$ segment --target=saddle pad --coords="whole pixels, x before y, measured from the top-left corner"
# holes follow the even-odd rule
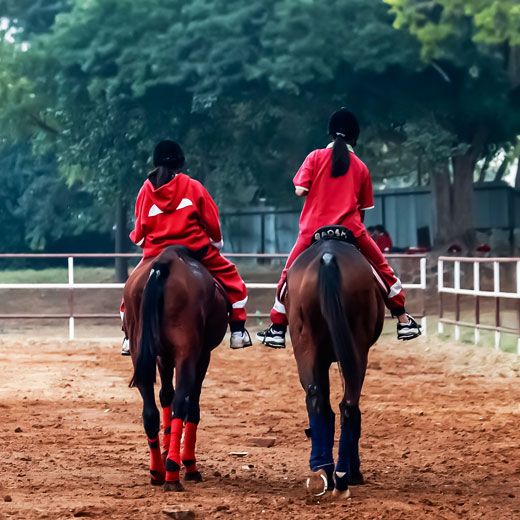
[[[345,227],[336,225],[332,225],[330,226],[325,226],[320,228],[314,233],[312,243],[314,243],[320,240],[337,240],[348,243],[355,246],[357,245],[356,239],[352,231]]]

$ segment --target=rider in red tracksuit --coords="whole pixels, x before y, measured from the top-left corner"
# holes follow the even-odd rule
[[[341,109],[333,114],[329,123],[329,133],[333,141],[327,148],[313,151],[306,159],[293,180],[297,196],[307,197],[300,218],[298,239],[290,254],[278,284],[277,295],[271,314],[272,325],[264,331],[258,333],[257,337],[266,345],[275,348],[283,348],[285,344],[285,335],[288,323],[281,295],[285,283],[287,271],[299,255],[310,246],[315,231],[321,227],[329,225],[342,225],[350,229],[356,238],[358,248],[371,264],[382,280],[386,289],[386,304],[393,316],[398,318],[397,332],[399,339],[412,339],[420,335],[420,328],[413,318],[405,311],[405,297],[401,283],[376,244],[367,232],[363,222],[364,212],[374,207],[372,184],[369,172],[365,165],[356,155],[353,148],[356,144],[360,131],[357,119],[349,110]]]
[[[223,242],[218,209],[211,196],[202,184],[180,171],[184,164],[184,155],[179,145],[172,141],[163,141],[157,145],[154,154],[154,164],[156,168],[149,174],[138,195],[135,207],[135,226],[130,235],[131,240],[143,249],[143,259],[156,257],[167,247],[173,245],[182,245],[193,251],[202,251],[201,262],[221,285],[225,290],[231,306],[230,320],[231,338],[231,348],[242,348],[251,346],[251,340],[245,327],[246,317],[247,289],[235,266],[220,254]]]

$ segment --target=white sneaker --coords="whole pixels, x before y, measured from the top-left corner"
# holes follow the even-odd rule
[[[397,324],[397,339],[406,341],[419,337],[422,333],[422,330],[420,326],[412,316],[407,315],[408,319],[408,323],[404,324],[400,323]]]
[[[122,344],[121,353],[122,356],[129,356],[131,355],[130,350],[130,346],[129,339],[127,338],[125,338]]]
[[[230,349],[240,349],[252,346],[251,338],[247,330],[244,329],[243,331],[234,332],[231,334],[230,345]]]

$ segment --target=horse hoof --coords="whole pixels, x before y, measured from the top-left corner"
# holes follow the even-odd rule
[[[364,485],[365,484],[365,480],[363,475],[360,471],[358,474],[354,475],[349,478],[349,485],[356,486]]]
[[[182,485],[179,481],[173,481],[169,482],[165,482],[164,487],[164,491],[167,492],[181,492],[185,491],[184,487]]]
[[[165,482],[165,474],[158,471],[151,471],[150,474],[150,482],[152,486],[160,486],[164,484]]]
[[[195,471],[195,472],[186,473],[183,480],[191,482],[199,483],[203,481],[203,477],[199,471]]]
[[[333,497],[339,499],[345,500],[351,498],[351,493],[350,489],[344,490],[346,491],[341,491],[337,489],[334,489],[333,492]]]
[[[309,477],[306,482],[306,486],[309,493],[315,497],[320,497],[326,494],[328,487],[328,481],[326,472],[322,468],[319,471],[311,473]]]

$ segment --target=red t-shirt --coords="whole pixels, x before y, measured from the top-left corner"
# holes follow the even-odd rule
[[[179,173],[171,181],[157,189],[153,185],[147,178],[138,195],[135,208],[136,226],[130,235],[131,240],[137,245],[143,248],[145,258],[157,256],[162,250],[171,245],[182,245],[195,251],[211,244],[221,246],[222,236],[217,206],[205,188],[197,181],[184,174]]]
[[[308,190],[308,194],[301,214],[299,227],[301,236],[309,239],[318,228],[328,225],[342,225],[350,229],[357,238],[366,230],[361,219],[360,211],[374,208],[373,191],[370,175],[367,167],[350,148],[350,166],[348,171],[344,176],[333,178],[331,174],[332,166],[332,148],[314,150],[305,160],[293,180],[294,185]]]

